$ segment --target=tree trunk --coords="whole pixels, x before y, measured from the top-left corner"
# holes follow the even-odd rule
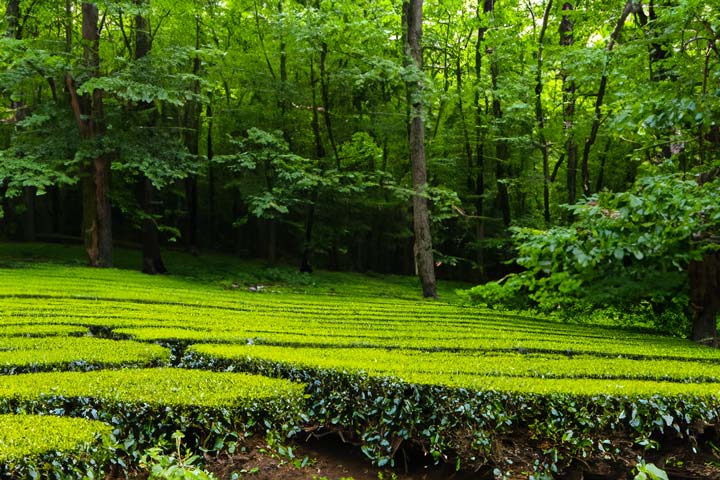
[[[485,156],[482,129],[483,105],[481,99],[481,82],[483,45],[487,28],[483,24],[480,17],[481,3],[483,6],[482,10],[485,15],[493,10],[493,0],[478,0],[476,14],[479,24],[475,49],[475,96],[474,100],[475,114],[475,144],[476,156],[474,185],[475,189],[475,210],[478,217],[475,234],[478,245],[476,260],[480,273],[480,279],[484,280],[486,276],[484,242],[485,238]]]
[[[545,125],[544,112],[542,103],[543,81],[542,76],[544,43],[544,39],[548,23],[549,16],[552,6],[553,0],[548,0],[543,17],[541,29],[538,40],[538,51],[535,94],[536,92],[536,103],[535,107],[538,130],[538,138],[543,159],[543,195],[544,217],[547,226],[550,222],[550,201],[549,188],[550,180],[549,157],[549,146],[545,136]]]
[[[90,267],[112,267],[112,233],[111,210],[109,198],[111,158],[107,153],[102,153],[83,166],[83,222],[82,233]],[[68,73],[65,79],[70,97],[70,101],[82,139],[89,143],[105,133],[103,105],[103,95],[101,90],[96,90],[89,95],[78,96],[74,81]],[[95,77],[99,76],[100,61],[99,50],[99,17],[97,4],[83,2],[82,7],[82,36],[85,43],[84,62],[89,75]]]
[[[146,176],[143,179],[143,201],[142,203],[146,216],[143,221],[143,233],[142,237],[143,253],[143,273],[154,275],[166,273],[167,271],[162,258],[159,240],[159,233],[154,216],[155,212],[155,188],[150,180]]]
[[[411,110],[409,139],[410,157],[412,166],[413,188],[415,193],[413,197],[413,220],[415,238],[414,251],[417,272],[421,281],[423,296],[427,298],[437,298],[436,284],[432,246],[432,241],[427,200],[425,191],[427,187],[427,175],[425,154],[423,113],[424,107],[422,95],[424,86],[420,73],[423,67],[422,50],[422,18],[423,0],[406,0],[402,6],[405,10],[406,28],[405,61],[418,70],[417,80],[407,82],[408,102]]]
[[[567,169],[566,182],[568,194],[568,204],[575,204],[577,200],[577,172],[578,146],[574,136],[574,118],[576,102],[576,86],[574,80],[568,80],[566,72],[562,71],[561,74],[562,80],[563,102],[563,117],[565,137],[565,151],[567,159]],[[574,45],[574,24],[568,15],[563,15],[559,28],[560,36],[560,45],[568,47]],[[573,4],[569,2],[565,2],[563,6],[563,11],[571,11],[574,9]]]
[[[316,206],[319,196],[317,189],[313,193],[311,202],[308,208],[305,224],[305,231],[300,268],[300,272],[304,273],[308,273],[312,272],[311,260],[313,252],[312,237],[315,220]],[[310,58],[310,76],[311,98],[312,115],[311,120],[311,126],[315,143],[316,156],[319,162],[326,156],[326,151],[321,136],[317,100],[316,86],[318,82],[315,73],[313,58]],[[321,65],[321,77],[324,73],[324,66]],[[324,62],[324,55],[321,54],[321,64]],[[320,88],[325,88],[322,84]]]
[[[142,175],[141,181],[142,199],[141,205],[145,214],[142,227],[142,238],[143,252],[142,269],[143,273],[152,275],[166,273],[167,271],[162,258],[159,240],[159,233],[156,221],[155,187],[146,175]],[[150,24],[147,18],[139,13],[135,18],[135,61],[147,56],[151,49],[150,36]],[[141,118],[143,113],[153,108],[152,104],[141,102],[136,106]],[[150,0],[135,0],[138,7],[149,6]],[[154,122],[146,122],[150,125]]]
[[[505,227],[509,227],[511,223],[511,212],[509,192],[506,180],[509,173],[507,164],[510,157],[510,152],[507,140],[501,138],[496,140],[495,144],[496,150],[496,181],[498,192],[498,205],[502,215],[503,223]],[[491,59],[491,80],[494,92],[496,91],[498,87],[499,71],[499,66],[496,59]],[[503,116],[502,108],[500,98],[494,93],[492,102],[493,114],[495,120],[500,120]]]
[[[583,153],[581,169],[582,175],[582,184],[583,192],[586,196],[590,194],[589,158],[591,149],[597,138],[601,121],[603,104],[609,76],[608,69],[604,67],[596,99],[594,113],[590,134],[585,142]],[[629,15],[637,10],[639,5],[635,0],[628,0],[618,21],[611,35],[606,49],[608,56],[612,51],[619,38],[620,34]]]
[[[505,181],[509,175],[509,168],[508,162],[510,158],[510,152],[508,141],[502,137],[495,140],[495,149],[496,157],[495,170],[496,184],[498,192],[498,207],[500,210],[505,227],[509,227],[511,223],[511,211],[509,193],[508,187]],[[490,63],[491,84],[493,89],[492,110],[495,121],[502,119],[503,115],[501,100],[497,94],[500,69],[496,56],[491,56]],[[495,0],[485,0],[485,4],[484,8],[486,14],[494,12],[495,4]]]
[[[187,210],[183,235],[185,239],[185,246],[188,251],[194,254],[198,253],[199,244],[198,239],[198,184],[196,175],[192,174],[185,181],[186,206]],[[191,100],[185,106],[184,118],[185,138],[185,144],[190,154],[197,158],[199,157],[199,140],[201,124],[201,109],[197,100]],[[195,46],[198,51],[201,46],[201,17],[197,15],[195,21]],[[193,75],[199,75],[202,64],[200,57],[196,54],[193,60]],[[193,82],[193,91],[196,95],[200,95],[200,84],[197,80]]]
[[[21,13],[20,8],[20,0],[9,0],[6,6],[5,19],[7,24],[6,29],[6,37],[10,38],[19,39],[21,35],[19,28],[19,22]]]
[[[210,244],[214,246],[217,245],[218,237],[217,233],[218,229],[218,225],[216,199],[216,175],[213,167],[214,151],[214,135],[213,137],[214,124],[212,98],[206,109],[206,115],[208,120],[207,139],[208,179],[208,198],[209,216],[208,235],[210,240]]]
[[[340,169],[340,160],[336,143],[334,138],[331,115],[330,114],[330,94],[329,77],[326,66],[326,62],[328,51],[327,43],[323,42],[320,54],[319,72],[321,89],[321,96],[323,104],[323,115],[327,132],[327,136],[335,159],[336,168]]]
[[[689,310],[693,328],[692,339],[697,342],[716,347],[718,346],[717,327],[717,317],[720,312],[720,252],[706,252],[701,261],[691,261],[688,269],[690,297]]]

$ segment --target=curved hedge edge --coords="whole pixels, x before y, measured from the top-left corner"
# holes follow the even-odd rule
[[[364,454],[378,466],[393,465],[395,454],[404,446],[418,447],[437,462],[455,461],[461,467],[477,467],[489,464],[503,466],[503,439],[522,438],[530,440],[542,461],[535,463],[538,470],[556,472],[570,465],[573,460],[597,456],[601,458],[618,451],[629,441],[644,448],[660,448],[666,440],[681,438],[695,451],[696,438],[706,427],[720,424],[720,403],[716,397],[670,396],[654,395],[643,398],[633,396],[506,393],[492,390],[476,391],[464,388],[408,383],[396,378],[371,376],[366,373],[326,369],[306,368],[248,357],[240,359],[220,359],[188,350],[182,362],[183,367],[231,371],[242,371],[306,383],[305,430],[310,432],[333,431],[342,434],[344,439],[360,444]]]
[[[90,330],[86,327],[73,325],[57,324],[46,324],[19,323],[15,324],[4,324],[0,325],[0,337],[12,338],[13,337],[38,338],[46,337],[67,336],[77,337],[87,335]]]
[[[293,395],[272,397],[243,402],[241,406],[211,407],[192,405],[166,405],[137,401],[124,401],[120,399],[100,399],[87,396],[41,395],[37,398],[6,397],[0,399],[0,412],[18,414],[53,414],[103,422],[112,427],[112,437],[119,443],[115,445],[113,462],[126,471],[129,464],[137,464],[146,449],[158,445],[172,445],[171,437],[174,432],[181,431],[185,434],[185,446],[192,450],[198,449],[208,453],[234,452],[247,437],[257,434],[289,437],[298,431],[302,416],[303,398],[302,387]]]
[[[10,375],[36,373],[51,372],[88,372],[102,370],[112,370],[142,368],[157,368],[169,366],[170,359],[162,359],[158,358],[147,361],[131,361],[112,363],[114,362],[89,362],[82,360],[76,360],[67,362],[34,363],[26,365],[0,365],[0,375]]]
[[[112,439],[110,426],[98,421],[51,416],[29,415],[0,415],[0,478],[102,478],[106,468],[115,454],[115,445]]]

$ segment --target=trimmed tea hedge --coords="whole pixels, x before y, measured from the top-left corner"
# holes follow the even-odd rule
[[[186,438],[211,451],[234,446],[246,432],[262,429],[293,431],[299,414],[308,431],[335,431],[362,446],[368,456],[381,464],[389,462],[398,450],[414,444],[439,460],[456,458],[464,464],[490,463],[503,458],[503,441],[521,438],[535,448],[537,470],[559,468],[574,457],[615,455],[619,444],[653,447],[680,436],[689,449],[703,426],[717,427],[720,386],[720,352],[677,339],[621,329],[565,324],[546,319],[447,304],[372,297],[325,295],[304,296],[293,293],[251,293],[226,281],[211,283],[201,278],[150,278],[131,272],[44,265],[0,271],[0,366],[6,358],[6,372],[48,369],[88,369],[101,366],[142,365],[124,357],[118,364],[106,361],[111,355],[121,355],[139,347],[155,348],[164,363],[169,353],[152,342],[160,342],[172,349],[171,362],[190,345],[183,359],[185,367],[244,370],[306,383],[307,399],[302,397],[302,387],[290,385],[288,392],[264,398],[261,380],[239,385],[199,376],[208,372],[179,373],[172,369],[111,372],[17,375],[0,379],[0,411],[47,412],[107,420],[124,440],[122,446],[131,456],[182,426],[188,427]],[[85,331],[117,340],[69,337]],[[245,389],[253,392],[247,401],[229,392]],[[48,334],[53,338],[29,339],[21,336]]]
[[[161,346],[131,341],[122,341],[85,337],[54,337],[32,338],[0,337],[0,374],[33,372],[53,370],[88,370],[111,367],[146,366],[158,366],[167,364],[169,357],[169,351]]]
[[[524,380],[515,377],[530,377],[548,379],[610,379],[618,385],[613,391],[628,391],[625,385],[639,385],[643,382],[627,382],[634,380],[654,380],[697,384],[692,386],[678,387],[677,393],[720,393],[720,365],[707,362],[656,360],[613,359],[582,355],[537,354],[510,352],[457,352],[370,348],[294,348],[260,345],[200,344],[188,347],[188,352],[219,359],[276,362],[300,367],[330,369],[345,371],[364,371],[372,375],[390,376],[427,383],[473,388],[497,388],[527,391],[529,387]],[[585,386],[580,393],[603,393],[608,391],[604,381],[591,381],[586,383],[598,385],[595,392],[588,392]],[[645,382],[648,386],[643,389],[643,394],[668,391],[666,387],[661,388],[651,382]],[[567,382],[568,388],[575,388],[575,381]],[[559,393],[567,392],[560,387]]]
[[[503,458],[502,439],[521,436],[535,440],[539,456],[547,458],[547,463],[539,462],[537,468],[559,469],[573,459],[615,451],[628,437],[641,444],[655,445],[670,438],[692,439],[705,426],[719,423],[720,384],[695,384],[631,380],[553,379],[526,377],[490,377],[414,371],[416,364],[397,362],[393,370],[377,371],[371,366],[365,370],[340,366],[355,351],[343,350],[345,358],[329,353],[327,362],[303,349],[291,350],[274,349],[276,359],[266,353],[274,347],[213,345],[196,345],[189,348],[184,361],[188,367],[241,370],[305,382],[309,399],[306,419],[314,429],[334,431],[361,444],[365,454],[380,466],[392,462],[397,450],[412,443],[440,460],[454,458],[467,464],[482,464]],[[280,356],[294,357],[294,361],[278,360]]]
[[[67,336],[69,335],[78,336],[86,334],[88,330],[86,327],[70,325],[36,324],[20,324],[16,325],[10,325],[0,326],[0,337],[35,337],[58,336]]]
[[[0,478],[100,478],[112,452],[109,440],[112,428],[102,422],[53,416],[25,415],[0,415]]]
[[[59,372],[0,376],[0,412],[33,413],[49,413],[101,420],[113,426],[113,432],[127,455],[137,459],[142,450],[170,436],[176,430],[185,431],[188,448],[201,447],[211,451],[227,449],[245,436],[259,430],[284,431],[295,427],[303,401],[303,387],[287,381],[237,373],[221,373],[164,368],[78,372]]]

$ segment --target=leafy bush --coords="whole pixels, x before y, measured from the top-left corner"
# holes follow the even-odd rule
[[[113,433],[120,443],[118,451],[137,461],[145,448],[151,447],[178,430],[186,432],[189,448],[202,448],[210,451],[233,450],[240,440],[256,431],[272,430],[289,431],[295,425],[302,399],[302,386],[285,381],[243,374],[206,372],[177,369],[156,369],[118,371],[60,372],[16,375],[0,377],[0,412],[46,412],[101,420],[113,426]]]
[[[546,312],[563,312],[569,317],[583,310],[616,307],[618,311],[653,319],[658,328],[678,334],[688,334],[690,324],[682,320],[688,303],[688,286],[686,270],[690,261],[700,259],[704,252],[718,247],[711,241],[713,233],[720,227],[720,202],[717,182],[700,185],[693,179],[688,180],[676,175],[658,175],[639,179],[631,191],[619,193],[603,192],[592,197],[585,203],[569,206],[574,219],[572,225],[555,227],[544,231],[522,228],[515,229],[513,239],[517,249],[517,263],[527,271],[471,289],[466,295],[471,301],[492,306],[497,304],[515,307],[528,304]]]
[[[109,439],[112,427],[97,421],[49,416],[27,415],[0,415],[0,478],[89,478],[102,477],[103,471],[112,453],[112,445]]]
[[[176,442],[176,448],[174,453],[170,455],[164,454],[161,448],[157,447],[151,448],[147,450],[141,459],[140,466],[149,471],[149,479],[154,480],[216,480],[215,476],[205,471],[196,465],[201,458],[197,455],[193,455],[189,453],[183,454],[181,450],[182,438],[184,438],[184,433],[177,431],[171,436]]]
[[[57,325],[49,324],[45,325],[31,324],[16,324],[14,325],[0,326],[0,337],[35,337],[81,335],[87,334],[88,330],[86,327],[70,325]]]
[[[576,354],[486,351],[482,352],[473,351],[457,352],[406,350],[401,349],[306,347],[293,348],[277,346],[249,345],[219,345],[207,344],[190,346],[186,353],[224,359],[243,359],[291,364],[297,367],[367,373],[374,376],[392,376],[405,379],[422,378],[431,383],[475,387],[486,385],[493,388],[502,388],[502,384],[519,385],[527,383],[524,377],[544,379],[610,379],[631,389],[633,380],[652,380],[682,383],[720,383],[720,367],[715,362],[659,359],[652,357],[642,357],[642,346],[638,345],[635,359]],[[648,384],[647,392],[654,393],[666,389],[666,384]],[[709,391],[704,387],[687,386],[688,393]],[[598,382],[598,390],[592,393],[604,392],[603,382]],[[468,385],[457,384],[458,377],[466,380]],[[510,381],[487,377],[510,377]],[[710,392],[715,392],[712,384]]]
[[[503,458],[501,438],[523,436],[536,443],[538,452],[553,469],[561,468],[574,458],[613,451],[621,445],[612,442],[630,437],[642,445],[657,445],[660,438],[688,438],[696,434],[699,424],[716,424],[720,413],[717,400],[718,384],[689,384],[610,380],[557,379],[467,376],[443,377],[436,374],[385,375],[341,368],[313,367],[299,361],[295,363],[269,360],[226,350],[226,354],[202,353],[212,346],[192,347],[184,360],[187,365],[198,368],[237,369],[286,378],[306,383],[307,404],[305,416],[306,430],[340,432],[345,440],[357,442],[367,456],[380,466],[393,462],[398,449],[415,445],[438,461],[447,461],[455,457],[458,463],[479,465]]]
[[[84,337],[55,337],[33,338],[0,337],[0,373],[23,373],[61,369],[66,370],[89,370],[108,367],[155,366],[167,364],[169,357],[169,351],[161,346],[129,341],[121,341]]]

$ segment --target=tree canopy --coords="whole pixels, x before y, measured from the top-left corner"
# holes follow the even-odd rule
[[[112,265],[112,241],[142,243],[145,251],[144,271],[162,273],[161,247],[175,241],[191,251],[210,249],[295,262],[308,272],[313,264],[331,268],[400,273],[416,272],[483,282],[525,270],[501,283],[515,290],[500,295],[550,310],[584,298],[592,305],[625,304],[660,312],[675,308],[714,325],[719,284],[717,258],[717,173],[720,166],[720,6],[699,0],[603,2],[574,1],[314,0],[105,0],[89,1],[5,0],[0,43],[0,186],[2,235],[7,238],[84,239],[91,265]],[[414,247],[419,231],[412,217],[427,203],[432,246]],[[427,163],[426,179],[413,173],[420,145]],[[491,297],[497,299],[499,284],[490,284]],[[696,338],[716,337],[707,327]],[[418,250],[431,255],[420,262]]]

